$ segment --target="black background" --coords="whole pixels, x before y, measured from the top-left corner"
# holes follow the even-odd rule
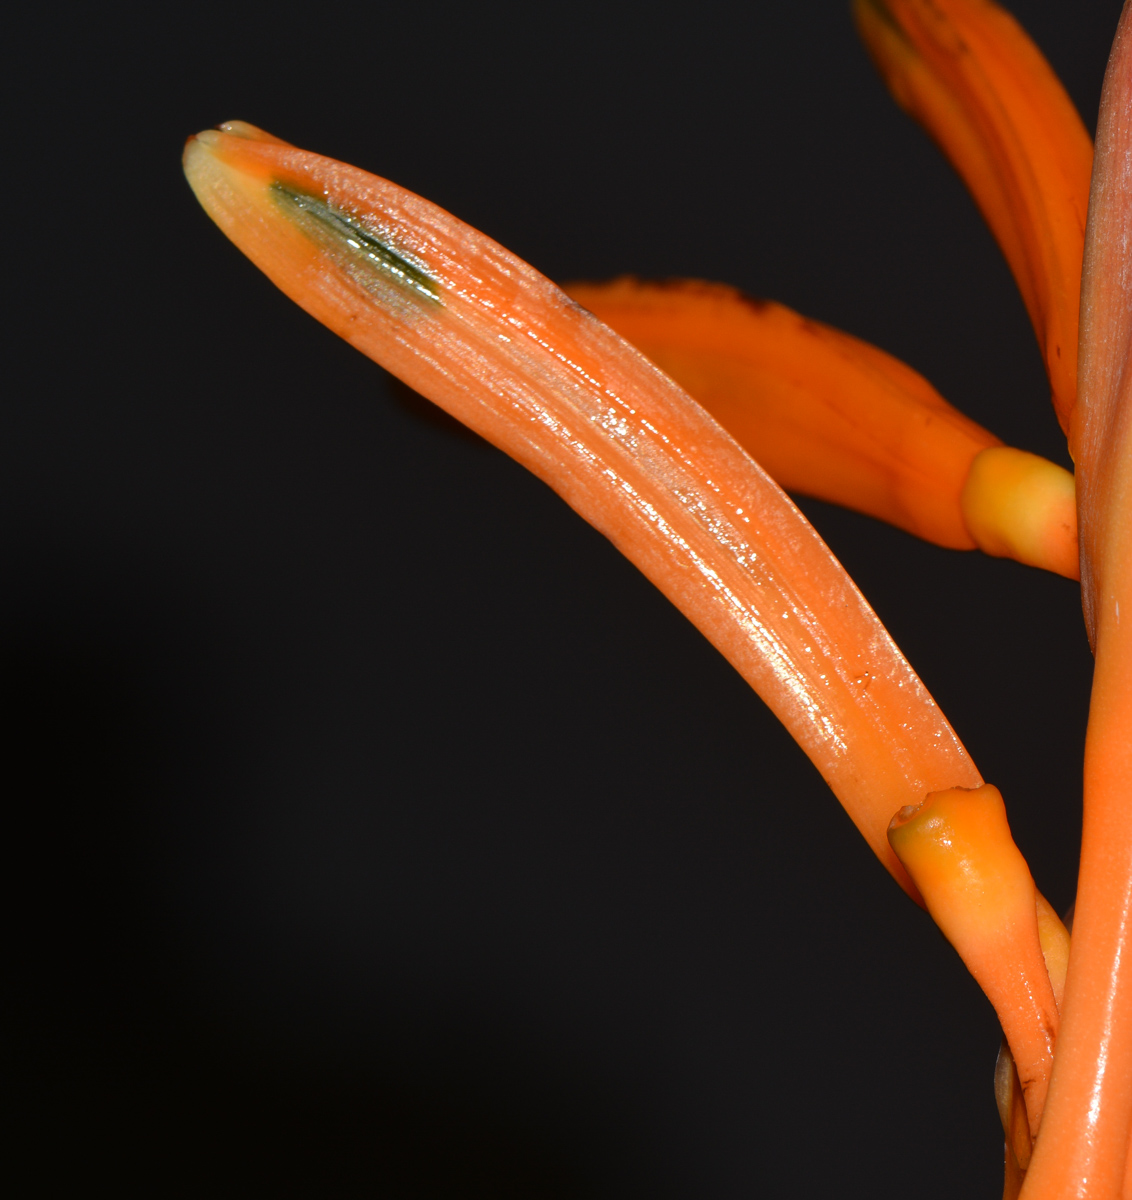
[[[990,237],[950,169],[877,81],[842,3],[459,5],[362,4],[25,6],[5,33],[7,372],[0,468],[3,677],[11,699],[13,1012],[30,1195],[82,1180],[140,1197],[689,1197],[1000,1194],[1001,1146],[990,1083],[998,1035],[993,1013],[950,949],[880,869],[806,760],[734,672],[632,568],[542,485],[388,378],[279,295],[211,226],[179,175],[186,135],[234,117],[391,178],[449,208],[556,278],[688,275],[731,282],[872,340],[922,370],[955,403],[1009,441],[1067,463],[1025,311]],[[803,502],[1008,803],[1014,830],[1041,886],[1060,909],[1073,899],[1089,662],[1075,585],[1007,562],[940,550],[853,514]],[[1013,3],[1092,126],[1119,0]]]

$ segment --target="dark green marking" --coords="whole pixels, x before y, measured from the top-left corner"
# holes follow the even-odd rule
[[[350,273],[356,277],[356,267],[362,267],[366,275],[402,289],[414,298],[442,304],[439,285],[426,273],[385,244],[355,217],[320,196],[298,190],[275,180],[270,186],[275,199],[293,212],[301,214],[303,224],[340,253],[345,252],[346,261],[354,268]]]

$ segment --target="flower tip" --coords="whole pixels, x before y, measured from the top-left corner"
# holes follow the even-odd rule
[[[188,139],[183,152],[183,170],[190,187],[207,214],[276,284],[295,296],[304,286],[305,274],[320,250],[300,229],[291,206],[281,203],[281,184],[293,182],[298,192],[317,191],[317,184],[302,177],[301,171],[291,170],[283,160],[294,156],[293,148],[242,122],[228,122],[223,126],[201,132]]]
[[[219,132],[224,133],[250,141],[259,142],[279,146],[290,146],[290,144],[258,127],[246,122],[235,120],[221,123],[218,127]]]
[[[213,128],[190,136],[185,143],[182,158],[182,164],[185,176],[197,198],[209,212],[208,196],[215,190],[223,172],[217,153],[225,135]]]
[[[240,143],[260,143],[264,145],[290,148],[290,144],[249,123],[237,120],[224,122],[215,128],[205,130],[189,137],[186,142],[183,155],[184,166],[191,184],[193,180],[192,171],[202,170],[208,158],[214,158],[223,155],[229,166],[241,166]]]
[[[199,178],[204,167],[221,135],[214,128],[190,136],[186,139],[182,156],[182,163],[185,174],[195,192],[199,192],[194,180]]]
[[[1011,447],[1001,446],[984,450],[974,459],[960,501],[965,524],[979,548],[991,556],[1006,557],[1074,579],[1080,579],[1075,481],[1071,473],[1044,458]]]
[[[198,200],[214,220],[219,220],[221,210],[230,208],[235,197],[241,195],[245,203],[261,203],[275,174],[272,164],[267,161],[254,143],[264,143],[263,149],[285,144],[242,122],[228,122],[219,127],[202,131],[188,138],[184,148],[182,161],[185,175]]]

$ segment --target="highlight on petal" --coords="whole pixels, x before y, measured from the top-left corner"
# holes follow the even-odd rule
[[[941,787],[978,786],[982,780],[959,740],[840,564],[782,491],[712,418],[642,355],[513,254],[429,202],[353,167],[249,134],[249,126],[232,126],[189,140],[185,171],[203,206],[228,236],[283,290],[330,328],[531,469],[604,534],[695,623],[759,693],[811,758],[885,865],[912,895],[916,893],[886,840],[891,813]]]
[[[1068,1196],[1110,1200],[1128,1194],[1125,1175],[1132,1132],[1132,859],[1132,507],[1132,209],[1132,6],[1125,4],[1105,77],[1098,123],[1097,150],[1089,212],[1082,291],[1080,399],[1070,435],[1078,479],[1083,604],[1096,661],[1086,742],[1081,862],[1061,1032],[1043,1128],[1023,1193],[1034,1200]]]
[[[863,40],[895,100],[931,134],[968,187],[1003,252],[1021,292],[1042,351],[1058,419],[1068,434],[1077,397],[1077,334],[1081,266],[1092,157],[1091,141],[1078,113],[1045,58],[1010,14],[989,0],[854,0],[854,14]]]
[[[625,277],[605,283],[570,283],[565,290],[649,357],[706,408],[783,488],[854,508],[949,549],[980,549],[1077,578],[1076,515],[1072,475],[1045,459],[1003,446],[997,438],[955,409],[918,373],[878,348],[772,302],[755,300],[728,286],[689,280],[647,282]]]
[[[929,912],[995,1006],[1018,1070],[1027,1110],[1031,1137],[1036,1136],[1048,1087],[1059,1018],[1039,933],[1036,889],[1028,867],[1011,836],[1001,795],[992,785],[972,789],[955,788],[929,795],[921,805],[904,809],[894,817],[887,836],[916,884]]]

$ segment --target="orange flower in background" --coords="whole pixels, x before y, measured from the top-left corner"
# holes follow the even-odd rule
[[[915,371],[873,347],[775,306],[706,283],[571,285],[568,296],[508,251],[430,203],[366,172],[302,151],[239,121],[189,140],[184,167],[198,198],[223,231],[286,292],[329,327],[534,471],[626,554],[738,668],[809,755],[882,862],[914,899],[925,904],[996,1006],[1010,1047],[997,1089],[1007,1138],[1007,1194],[1120,1197],[1132,1124],[1132,1001],[1127,942],[1132,875],[1130,654],[1119,605],[1132,612],[1125,362],[1130,337],[1126,280],[1132,190],[1121,173],[1132,142],[1132,79],[1123,18],[1106,85],[1088,236],[1084,222],[1092,151],[1080,120],[1042,57],[1011,17],[986,0],[859,0],[857,23],[894,96],[934,135],[970,187],[1008,259],[1037,332],[1058,413],[1078,464],[1084,597],[1098,660],[1087,757],[1081,888],[1067,973],[1064,929],[1041,896],[1010,834],[1001,796],[984,782],[953,730],[841,566],[778,485],[846,504],[951,548],[978,548],[1077,577],[1077,512],[1073,478],[1052,463],[1007,446],[956,411]],[[1077,317],[1083,256],[1086,268],[1078,393]]]

